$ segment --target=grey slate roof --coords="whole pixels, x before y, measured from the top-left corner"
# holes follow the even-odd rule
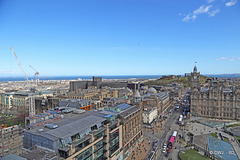
[[[89,128],[106,120],[106,119],[99,117],[91,115],[84,118],[80,119],[76,121],[65,125],[56,129],[51,130],[45,133],[48,134],[58,137],[59,138],[65,139],[63,138],[69,137],[75,134],[80,133],[88,128]]]
[[[66,137],[71,136],[77,133],[81,133],[82,132],[88,128],[107,120],[103,117],[109,114],[108,112],[98,111],[96,111],[92,110],[81,114],[74,114],[68,113],[70,114],[64,114],[64,118],[63,119],[52,122],[50,123],[53,124],[58,125],[58,128],[54,129],[44,128],[46,127],[42,126],[36,127],[30,130],[26,130],[25,132],[27,132],[31,134],[43,137],[48,139],[52,141],[55,141],[61,138],[65,138]],[[43,129],[43,131],[39,131],[39,129]],[[111,114],[113,114],[112,111]]]

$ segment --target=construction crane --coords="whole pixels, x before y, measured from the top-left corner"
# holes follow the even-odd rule
[[[29,99],[29,114],[30,116],[34,116],[35,114],[35,96],[34,98],[33,94],[30,94],[28,95]],[[21,71],[24,75],[25,80],[28,82],[29,82],[28,79],[28,78],[18,58],[13,48],[11,47],[9,48],[13,53],[18,62],[18,65]],[[39,74],[36,70],[35,76],[37,72],[38,73],[37,76],[37,78]]]
[[[12,51],[14,55],[18,62],[18,65],[21,71],[24,75],[25,80],[28,81],[28,78],[19,60],[13,48],[12,47],[8,48]]]
[[[39,72],[34,68],[30,65],[28,66],[33,69],[35,72],[35,76],[34,76],[36,80],[36,85],[38,85],[39,81]]]

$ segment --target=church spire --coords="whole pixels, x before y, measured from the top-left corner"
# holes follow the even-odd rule
[[[195,62],[195,66],[193,72],[197,73],[195,72],[197,72],[197,68],[196,63],[198,62]]]

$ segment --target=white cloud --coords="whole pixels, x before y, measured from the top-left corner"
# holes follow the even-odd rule
[[[194,15],[193,14],[192,19],[196,19],[197,17],[198,16]]]
[[[191,18],[189,14],[181,20],[184,22],[188,22]]]
[[[184,22],[188,22],[193,21],[199,16],[202,14],[208,14],[209,17],[213,17],[214,16],[218,13],[220,12],[220,8],[224,5],[222,5],[219,3],[225,4],[226,7],[230,7],[231,6],[236,5],[236,3],[240,0],[211,0],[207,0],[204,2],[206,3],[202,5],[197,9],[187,14],[178,14],[184,17],[183,18],[182,21]]]
[[[197,9],[192,12],[194,13],[190,13],[185,16],[182,20],[184,22],[188,22],[188,21],[196,19],[198,15],[205,13],[209,13],[209,9],[213,6],[211,5],[205,6],[203,5],[201,6]]]
[[[222,60],[226,60],[231,61],[240,60],[240,57],[238,57],[238,58],[234,56],[234,57],[229,58],[227,57],[222,57],[215,59],[218,61]]]
[[[215,16],[220,10],[221,9],[216,9],[210,12],[208,12],[209,16]]]
[[[209,5],[205,7],[203,4],[202,6],[200,6],[197,10],[193,11],[193,14],[196,15],[208,12],[209,10],[212,6],[213,5]]]
[[[222,57],[215,59],[219,61],[222,60],[227,60],[229,58],[225,57]]]
[[[237,2],[237,0],[231,0],[231,1],[224,4],[228,7],[235,5]]]

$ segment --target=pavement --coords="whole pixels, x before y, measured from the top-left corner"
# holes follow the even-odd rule
[[[138,144],[140,145],[136,148],[134,150],[127,159],[128,160],[144,160],[147,156],[151,149],[152,143],[153,142],[148,143],[150,142],[144,137],[144,138],[141,144]]]

